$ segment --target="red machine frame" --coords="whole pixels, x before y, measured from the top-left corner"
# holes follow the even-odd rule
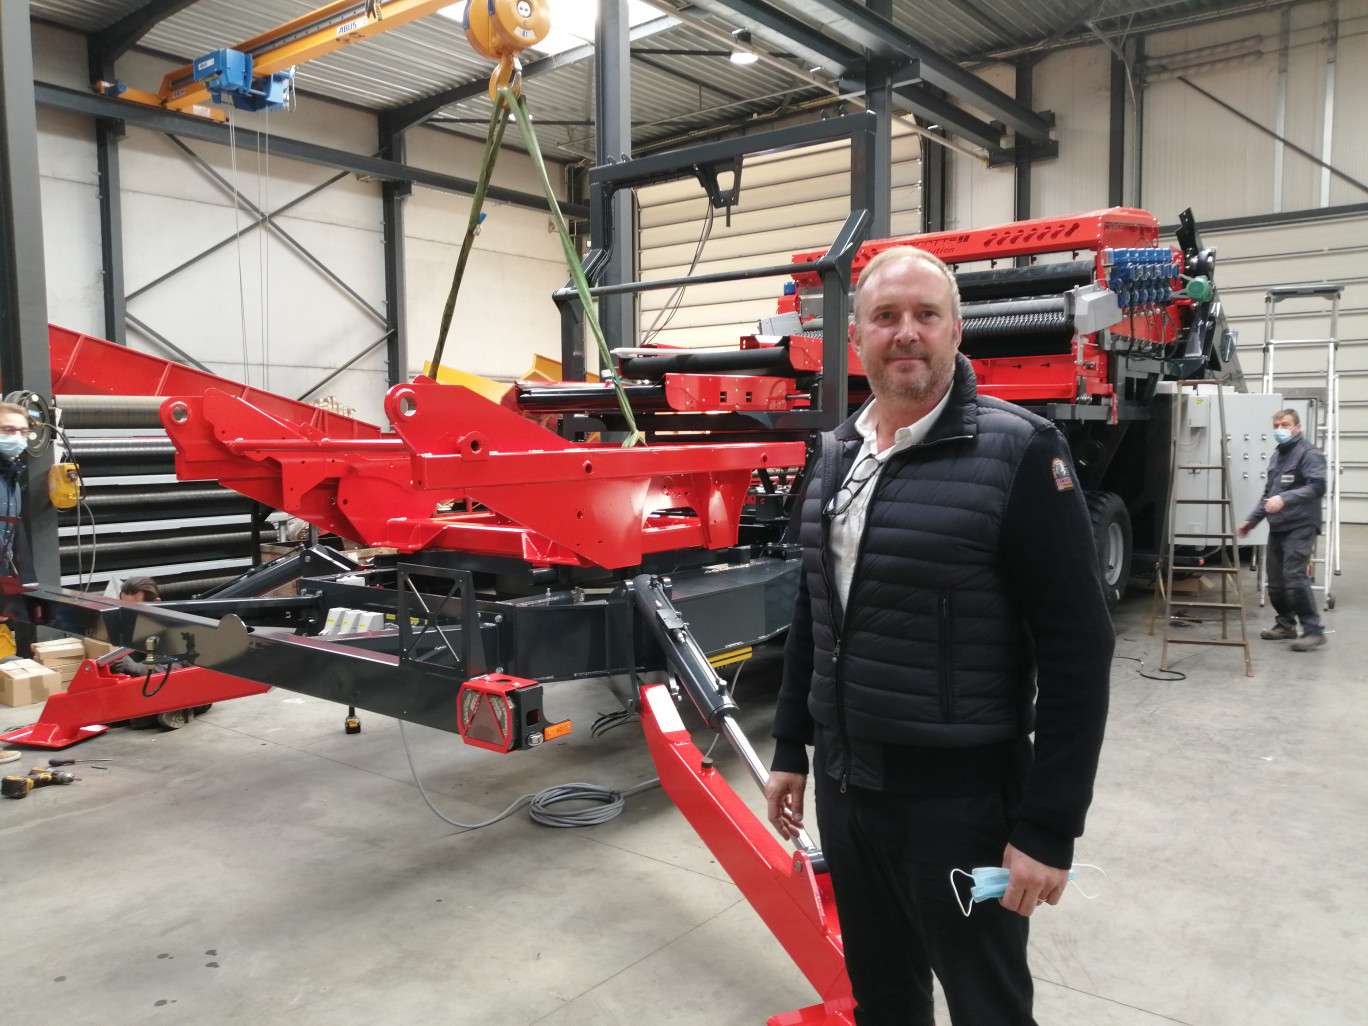
[[[980,229],[949,231],[866,242],[860,249],[852,266],[852,288],[869,261],[883,251],[900,246],[913,246],[933,254],[957,270],[960,264],[1066,252],[1090,252],[1094,258],[1096,283],[1106,286],[1105,250],[1159,248],[1159,224],[1150,212],[1132,208],[1113,208],[1066,217],[1038,219]],[[1109,379],[1107,355],[1090,335],[1079,335],[1070,356],[1019,356],[973,360],[980,392],[1013,402],[1108,400],[1114,395]],[[1160,342],[1172,341],[1175,325],[1168,303],[1158,312],[1150,311],[1135,319],[1130,331],[1138,337]],[[792,275],[799,289],[820,287],[820,281],[808,272]],[[797,312],[800,303],[796,294],[780,299],[779,313]],[[814,253],[798,253],[791,258],[796,264],[812,260]],[[820,345],[807,347],[820,362]],[[1172,306],[1190,306],[1190,300],[1178,299]],[[852,374],[858,363],[851,349]]]

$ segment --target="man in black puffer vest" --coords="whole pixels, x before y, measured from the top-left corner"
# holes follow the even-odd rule
[[[810,743],[814,748],[817,817],[835,895],[859,1026],[933,1026],[932,973],[940,980],[955,1026],[1030,1026],[1034,1023],[1027,946],[1028,918],[1040,904],[1059,902],[1090,800],[1105,723],[1113,639],[1087,510],[1064,439],[1051,423],[1011,404],[978,395],[973,366],[960,354],[959,298],[953,277],[941,261],[920,250],[899,246],[875,257],[860,277],[855,298],[855,347],[874,397],[825,442],[799,509],[803,570],[773,732],[777,743],[767,795],[770,821],[789,839],[801,828]],[[1011,875],[1002,899],[977,903],[967,919],[958,907],[950,870],[1007,866]]]
[[[1244,538],[1262,519],[1268,519],[1269,531],[1265,561],[1269,599],[1276,613],[1275,627],[1260,632],[1263,640],[1293,640],[1292,649],[1303,652],[1325,647],[1324,626],[1318,612],[1308,569],[1322,524],[1322,500],[1327,488],[1327,466],[1324,454],[1303,436],[1300,418],[1296,410],[1284,409],[1273,416],[1273,433],[1276,447],[1269,464],[1264,494],[1257,506],[1237,528],[1237,534]],[[1297,638],[1297,620],[1301,620],[1302,638]]]

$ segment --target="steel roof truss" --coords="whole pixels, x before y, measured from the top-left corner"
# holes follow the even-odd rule
[[[891,22],[848,0],[809,0],[826,13],[825,23],[828,28],[877,56],[895,60],[920,60],[923,81],[988,114],[1034,142],[1049,141],[1053,117],[1036,112],[901,30]]]

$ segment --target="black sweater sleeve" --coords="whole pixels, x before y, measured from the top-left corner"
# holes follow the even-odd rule
[[[1104,595],[1088,509],[1064,439],[1056,429],[1043,429],[1027,448],[1013,482],[1004,515],[1003,538],[1005,568],[1015,598],[1023,612],[1036,654],[1037,686],[1034,752],[1019,818],[1010,842],[1024,853],[1046,864],[1064,869],[1072,862],[1073,841],[1083,833],[1085,815],[1091,799],[1107,712],[1114,632]]]
[[[772,732],[776,745],[771,770],[807,774],[809,766],[806,748],[813,741],[813,723],[807,704],[812,675],[813,647],[811,612],[805,573],[800,568],[800,584],[793,617],[786,638],[782,676]]]

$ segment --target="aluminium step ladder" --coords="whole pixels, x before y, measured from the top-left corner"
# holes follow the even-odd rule
[[[1334,609],[1335,599],[1332,578],[1342,574],[1340,558],[1341,496],[1340,394],[1337,369],[1339,304],[1344,288],[1342,284],[1275,287],[1267,290],[1265,300],[1265,340],[1263,348],[1262,392],[1280,392],[1286,407],[1300,401],[1306,403],[1308,415],[1302,417],[1311,440],[1324,452],[1327,466],[1326,494],[1323,498],[1322,532],[1318,537],[1312,560],[1312,592],[1324,592],[1326,609]],[[1321,299],[1329,302],[1329,338],[1278,338],[1275,333],[1278,303],[1293,298]],[[1318,366],[1291,370],[1275,368],[1275,354],[1295,350],[1307,352]],[[1266,563],[1260,558],[1258,584],[1261,603],[1266,592]]]
[[[1239,521],[1234,509],[1224,388],[1220,381],[1201,379],[1176,381],[1172,398],[1169,485],[1164,527],[1165,562],[1156,575],[1156,604],[1152,607],[1151,632],[1160,606],[1164,623],[1160,669],[1169,670],[1169,645],[1204,645],[1243,648],[1246,677],[1254,674],[1243,595],[1236,528]],[[1180,437],[1186,399],[1199,400],[1198,388],[1214,386],[1220,429],[1213,448],[1220,454],[1216,462],[1180,463]],[[1175,570],[1218,575],[1220,582],[1219,599],[1209,600],[1202,597],[1176,599],[1174,593]],[[1214,530],[1209,518],[1204,530],[1182,530],[1190,526],[1178,516],[1183,506],[1207,506],[1219,512],[1219,521]],[[1180,483],[1185,475],[1200,476],[1218,474],[1218,489],[1207,489],[1206,497],[1180,497]],[[1220,638],[1174,636],[1177,625],[1217,621],[1221,624]],[[1179,568],[1179,545],[1197,546],[1216,537],[1216,548],[1199,556],[1186,557]],[[1231,637],[1231,614],[1237,615],[1239,638]]]

